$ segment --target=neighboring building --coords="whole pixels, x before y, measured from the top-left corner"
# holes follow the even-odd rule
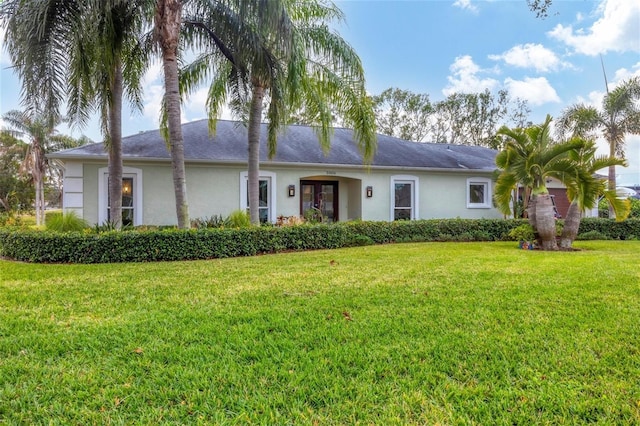
[[[335,128],[329,152],[325,155],[320,147],[314,129],[306,126],[289,126],[279,133],[277,155],[269,161],[266,154],[266,124],[262,128],[260,178],[260,216],[263,221],[275,222],[278,216],[297,216],[312,208],[317,208],[331,221],[363,220],[390,221],[396,219],[458,218],[498,218],[503,217],[492,204],[494,160],[497,152],[483,147],[410,142],[378,134],[378,151],[370,165],[364,165],[351,129]],[[188,204],[191,219],[230,214],[234,210],[247,209],[247,130],[240,123],[219,120],[215,136],[209,134],[206,120],[183,124]],[[170,152],[157,129],[123,138],[124,173],[123,178],[123,214],[125,223],[163,225],[176,223],[176,218]],[[72,210],[91,223],[103,223],[108,220],[107,154],[101,142],[51,154],[49,158],[62,164],[65,170],[63,200],[64,210]]]

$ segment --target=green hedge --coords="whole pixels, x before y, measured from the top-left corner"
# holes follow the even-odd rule
[[[175,229],[94,233],[71,232],[67,233],[4,228],[0,230],[0,255],[20,261],[62,263],[103,263],[190,260],[245,256],[278,252],[336,248],[372,244],[417,241],[482,241],[509,240],[508,231],[525,222],[521,220],[476,220],[450,219],[389,222],[352,222],[329,225],[305,225],[289,227],[262,227],[239,229],[205,229],[184,231]],[[579,233],[596,231],[612,239],[640,238],[640,220],[629,220],[619,223],[606,219],[583,219]]]

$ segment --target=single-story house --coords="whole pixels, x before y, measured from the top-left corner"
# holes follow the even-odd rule
[[[364,165],[351,129],[335,128],[330,151],[325,155],[319,145],[315,130],[309,126],[295,125],[285,127],[279,135],[277,153],[273,159],[268,159],[266,151],[266,125],[262,127],[260,178],[260,216],[263,221],[275,222],[279,216],[303,216],[308,209],[317,209],[330,221],[366,220],[387,221],[403,219],[454,218],[498,218],[503,217],[492,204],[494,160],[497,152],[483,147],[411,142],[384,135],[378,135],[378,150],[370,165]],[[235,210],[247,208],[247,131],[239,122],[219,120],[215,135],[209,134],[207,119],[183,124],[188,205],[191,219],[230,214]],[[142,132],[123,138],[123,214],[125,223],[155,225],[171,225],[177,222],[175,210],[170,152],[159,130]],[[65,210],[73,210],[90,223],[101,224],[109,219],[107,155],[103,142],[49,154],[49,158],[64,167],[63,205]]]

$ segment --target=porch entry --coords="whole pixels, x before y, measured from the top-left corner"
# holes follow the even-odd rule
[[[323,219],[329,222],[334,222],[339,220],[338,215],[339,208],[338,199],[338,181],[329,181],[301,180],[301,200],[300,213],[304,218],[306,212],[311,209],[317,209],[318,213],[322,215]]]

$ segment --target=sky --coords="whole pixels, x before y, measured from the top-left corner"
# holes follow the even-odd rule
[[[565,108],[578,102],[599,107],[606,90],[603,65],[610,91],[621,81],[640,74],[640,0],[554,0],[547,18],[537,18],[523,0],[338,0],[336,4],[344,12],[345,20],[334,27],[354,47],[363,61],[369,94],[377,94],[390,87],[428,94],[432,102],[436,102],[455,92],[469,93],[507,89],[511,96],[527,100],[532,112],[529,119],[535,123],[541,123],[547,114],[557,118]],[[157,63],[151,67],[144,80],[144,107],[142,112],[126,110],[123,119],[123,136],[157,128],[163,89],[161,66]],[[20,107],[20,83],[11,70],[8,55],[3,50],[0,54],[0,114]],[[626,142],[626,156],[630,166],[617,171],[619,185],[640,185],[640,136],[628,136]],[[183,106],[183,122],[205,118],[206,87],[189,97]],[[79,136],[83,133],[95,141],[102,140],[98,124],[94,119],[85,129],[58,129],[63,133]],[[607,154],[606,144],[600,140],[601,154]]]

